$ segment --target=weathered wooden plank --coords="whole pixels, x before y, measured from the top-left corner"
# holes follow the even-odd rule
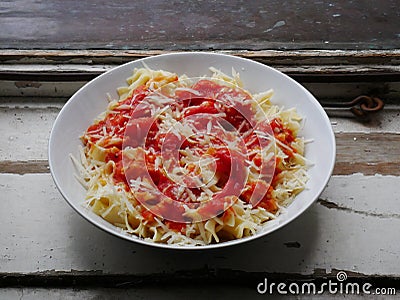
[[[69,98],[93,76],[92,74],[79,73],[74,75],[72,74],[59,73],[57,74],[49,74],[42,80],[44,75],[20,74],[14,74],[14,80],[10,80],[0,81],[0,92],[3,97],[30,97],[40,100],[39,97],[48,98]],[[324,100],[344,102],[349,101],[360,95],[372,95],[380,97],[388,104],[398,104],[400,97],[400,80],[397,82],[388,82],[381,78],[373,78],[374,82],[365,82],[365,77],[360,81],[353,82],[350,78],[345,77],[340,79],[343,82],[319,82],[322,76],[315,76],[319,78],[310,81],[310,77],[306,76],[303,73],[298,81],[314,95],[319,100]],[[62,82],[57,80],[63,80]]]
[[[399,49],[397,3],[393,0],[382,0],[377,4],[342,1],[325,2],[321,1],[293,1],[283,4],[277,0],[266,2],[261,0],[245,3],[241,1],[191,2],[176,0],[167,3],[157,0],[149,1],[118,1],[118,3],[103,1],[90,1],[67,3],[63,1],[39,2],[27,0],[1,2],[2,12],[0,42],[1,48],[30,49],[34,48],[49,49],[213,49],[297,49],[301,48],[342,49]]]
[[[205,265],[210,269],[242,270],[247,272],[290,273],[307,275],[328,274],[335,270],[345,270],[361,276],[376,275],[400,276],[400,270],[397,263],[399,259],[399,234],[400,218],[398,214],[399,195],[395,187],[400,177],[384,176],[375,176],[365,177],[361,175],[332,177],[328,187],[321,196],[322,202],[316,203],[303,215],[284,228],[264,238],[238,246],[218,250],[180,253],[137,245],[114,237],[99,230],[85,221],[66,204],[55,187],[49,174],[12,175],[2,174],[0,178],[0,193],[4,209],[0,210],[0,216],[3,226],[0,232],[1,249],[0,260],[0,273],[7,274],[29,273],[53,271],[75,274],[86,270],[90,274],[153,274],[202,269]],[[325,203],[334,203],[343,210]]]
[[[333,130],[337,133],[391,133],[395,134],[400,132],[400,122],[399,118],[400,114],[399,107],[396,105],[385,105],[384,110],[376,114],[372,114],[369,119],[365,120],[359,119],[355,119],[353,115],[348,113],[349,114],[338,113],[337,111],[333,111],[327,110],[329,116],[332,124]]]
[[[24,104],[20,104],[11,108],[7,107],[0,107],[0,142],[2,146],[0,148],[0,160],[22,161],[47,159],[47,148],[51,127],[61,107],[48,103],[48,108],[43,108],[40,104],[37,108],[24,109]]]
[[[382,99],[387,104],[391,104],[398,105],[400,97],[400,81],[396,82],[389,82],[382,78],[375,78],[375,81],[369,81],[367,82],[363,80],[357,81],[352,81],[349,77],[347,83],[345,76],[341,82],[329,82],[329,78],[326,82],[309,82],[305,81],[300,83],[307,89],[321,102],[325,101],[340,102],[348,102],[361,95],[365,95],[376,96]]]
[[[385,219],[392,218],[400,218],[400,206],[398,200],[397,192],[398,176],[384,176],[380,175],[372,176],[364,176],[360,174],[355,174],[350,176],[335,176],[328,184],[320,198],[318,203],[328,208],[346,211],[351,213],[355,213],[361,216],[371,216]]]
[[[251,289],[246,287],[240,287],[213,285],[207,287],[203,284],[202,288],[191,286],[167,286],[169,287],[155,285],[150,288],[131,289],[121,288],[101,288],[79,289],[65,288],[61,289],[51,288],[14,288],[0,289],[0,298],[12,300],[31,299],[41,299],[45,300],[60,299],[70,300],[83,299],[109,299],[111,298],[124,300],[155,299],[203,299],[206,295],[223,299],[228,296],[243,297],[257,297],[257,293],[256,288]],[[256,287],[257,282],[253,283]]]
[[[46,160],[41,160],[19,161],[9,161],[5,160],[7,161],[0,161],[0,173],[21,174],[19,175],[34,173],[47,173],[49,172],[49,168],[48,161]]]
[[[336,64],[338,65],[320,63],[315,65],[305,64],[299,65],[295,63],[288,65],[278,64],[275,62],[268,64],[296,79],[307,79],[305,76],[311,77],[314,81],[318,81],[318,78],[324,79],[324,81],[337,82],[341,77],[344,82],[349,78],[357,78],[358,81],[365,80],[371,81],[370,76],[375,80],[381,76],[386,81],[399,81],[399,76],[400,66],[393,64],[384,65],[382,64]],[[89,80],[116,66],[112,64],[87,65],[75,64],[64,64],[60,65],[46,64],[6,64],[0,65],[0,79],[7,80],[22,78],[34,78],[34,76],[43,81],[61,81],[65,79],[69,81],[78,80]],[[323,75],[329,75],[329,79],[322,78]],[[263,59],[252,59],[265,63]]]
[[[344,82],[348,82],[350,79],[354,81],[366,81],[370,82],[382,79],[381,81],[398,81],[399,77],[398,73],[400,69],[399,65],[390,64],[386,65],[378,64],[349,64],[345,65],[341,64],[324,64],[320,63],[315,65],[305,64],[299,65],[295,62],[289,65],[281,64],[274,62],[268,62],[262,59],[254,59],[277,69],[300,81]],[[0,65],[0,79],[5,80],[15,80],[60,81],[87,81],[120,64],[79,65],[74,64],[51,65],[39,64],[20,64],[10,65]]]
[[[346,98],[355,97],[361,94],[374,94],[391,101],[398,99],[400,95],[399,74],[400,50],[370,50],[354,51],[332,50],[299,50],[287,51],[265,50],[257,51],[239,50],[213,51],[252,59],[271,66],[287,74],[306,86],[315,95],[319,98]],[[16,96],[24,95],[31,96],[69,97],[87,81],[117,65],[140,58],[171,52],[164,50],[19,50],[5,50],[0,52],[0,77],[3,95]]]
[[[400,149],[400,134],[376,133],[367,134],[361,133],[336,133],[337,153],[336,161],[333,173],[336,175],[347,175],[357,173],[361,173],[365,175],[383,174],[384,175],[400,175],[400,155],[398,149]],[[25,161],[17,160],[18,161],[6,160],[0,161],[0,172],[5,173],[19,174],[40,173],[48,173],[49,171],[47,160],[44,159],[40,160],[29,160]]]
[[[0,141],[3,145],[0,149],[0,172],[7,173],[37,173],[48,172],[47,163],[47,148],[50,131],[56,117],[65,100],[60,101],[56,99],[44,99],[32,100],[7,98],[0,101]],[[400,123],[398,117],[400,113],[398,109],[389,109],[377,116],[368,123],[358,122],[353,119],[348,120],[341,118],[331,118],[333,126],[336,133],[337,143],[337,159],[334,174],[350,174],[359,172],[368,175],[378,174],[395,175],[400,175],[400,168],[398,168],[400,157],[397,150],[400,146]]]
[[[268,295],[262,295],[257,293],[257,285],[260,281],[255,279],[252,287],[242,287],[240,282],[236,280],[230,285],[222,285],[214,283],[206,284],[202,282],[195,285],[190,285],[184,284],[178,285],[156,285],[144,288],[86,288],[82,289],[72,288],[12,288],[0,289],[0,297],[3,299],[15,300],[30,299],[41,299],[45,300],[60,299],[70,300],[81,299],[107,299],[114,298],[124,300],[161,299],[169,300],[170,299],[197,299],[202,300],[206,297],[224,299],[265,299]],[[276,299],[342,299],[344,298],[350,300],[360,299],[360,295],[352,294],[338,293],[334,294],[327,292],[323,295],[303,294],[305,295],[279,295],[277,291],[273,296]],[[384,299],[396,299],[395,296],[386,295]]]
[[[36,99],[37,100],[41,101],[40,97],[41,98],[64,98],[68,99],[70,97],[80,88],[88,81],[78,81],[80,80],[63,82],[41,81],[33,80],[32,77],[24,79],[23,76],[19,77],[15,80],[8,80],[0,82],[0,93],[2,96],[7,98],[12,97],[28,97],[32,100]]]
[[[400,134],[375,133],[365,134],[343,133],[336,133],[337,158],[334,173],[337,174],[350,174],[359,172],[369,176],[377,173],[382,174],[400,175]]]
[[[390,50],[325,50],[321,49],[315,50],[260,50],[256,51],[248,50],[215,50],[207,49],[206,51],[221,53],[238,56],[259,61],[266,64],[287,66],[318,65],[373,65],[384,64],[388,66],[393,65],[398,65],[400,58],[400,50],[396,49]],[[177,51],[159,50],[98,50],[94,49],[88,50],[77,50],[61,49],[57,50],[41,49],[3,49],[0,53],[0,63],[8,65],[18,65],[35,64],[39,65],[56,64],[66,65],[70,64],[75,65],[111,65],[120,64],[134,60],[151,56],[170,53]]]

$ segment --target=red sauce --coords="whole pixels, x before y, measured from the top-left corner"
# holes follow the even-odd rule
[[[290,129],[285,127],[282,122],[279,118],[274,118],[270,123],[270,125],[274,133],[275,138],[289,147],[291,149],[282,148],[285,154],[289,156],[289,158],[293,156],[293,152],[294,153],[298,152],[291,145],[291,143],[295,141],[295,138],[293,133]]]
[[[215,106],[215,102],[216,101],[205,98],[199,98],[196,100],[203,101],[198,105],[194,106],[190,106],[185,109],[182,117],[186,117],[191,115],[200,114],[216,114],[219,112]],[[194,101],[190,102],[193,103],[193,102]]]
[[[169,229],[174,230],[174,231],[184,233],[186,228],[187,223],[171,222],[173,221],[164,220],[165,224],[167,225]]]
[[[155,220],[155,215],[149,210],[143,210],[141,213],[142,217],[147,221],[154,222]]]
[[[181,140],[173,134],[170,136],[157,134],[159,123],[155,122],[146,106],[139,106],[148,93],[144,85],[135,90],[131,97],[119,102],[113,113],[108,114],[105,119],[87,128],[87,139],[84,143],[97,143],[103,136],[102,145],[107,149],[106,162],[113,160],[115,164],[113,178],[116,184],[122,184],[129,190],[126,173],[133,171],[124,169],[122,157],[122,140],[125,136],[124,144],[134,148],[140,146],[153,151],[146,153],[142,168],[147,170],[150,177],[155,186],[167,197],[175,201],[166,201],[160,196],[151,203],[163,203],[152,211],[144,209],[141,214],[148,222],[153,222],[156,213],[163,214],[163,210],[174,212],[179,220],[183,212],[183,207],[176,202],[183,201],[187,202],[188,194],[178,194],[179,186],[165,174],[164,170],[155,167],[157,156],[161,156],[161,147],[173,153],[180,149],[194,148],[201,154],[206,154],[216,158],[216,174],[219,179],[217,185],[224,190],[218,194],[210,201],[199,209],[200,213],[208,214],[216,212],[226,218],[234,213],[230,208],[224,212],[224,198],[228,196],[238,194],[243,201],[251,203],[253,198],[262,198],[257,205],[273,213],[277,211],[276,201],[272,196],[272,191],[277,183],[276,178],[281,171],[277,167],[270,185],[262,181],[257,191],[255,182],[246,183],[245,172],[240,171],[245,167],[245,158],[226,146],[222,140],[215,140],[212,145],[204,145],[192,140]],[[239,90],[229,89],[208,80],[201,80],[192,86],[195,93],[185,90],[175,91],[177,103],[171,105],[182,108],[182,118],[200,114],[215,114],[226,113],[224,119],[232,125],[234,129],[243,133],[249,131],[255,124],[251,103],[244,101],[251,98],[247,93]],[[295,138],[293,133],[290,129],[286,128],[280,119],[275,118],[268,124],[278,140],[288,146],[292,150],[284,150],[288,156],[292,156],[295,151],[291,145]],[[248,153],[263,147],[253,131],[244,139]],[[186,224],[182,222],[164,221],[170,229],[179,232],[184,232]],[[243,101],[230,105],[220,102],[218,97],[230,98],[240,97]],[[259,168],[263,163],[261,156],[254,152],[248,159],[254,162]],[[242,180],[245,185],[245,190],[237,192],[237,184]],[[190,192],[198,197],[202,191],[198,188],[190,188]],[[207,119],[199,121],[198,126],[205,127]],[[231,174],[241,174],[242,178],[232,178]],[[196,172],[195,168],[187,167],[190,172]],[[114,142],[111,138],[120,138],[121,141]],[[276,159],[276,165],[280,165],[280,160]]]
[[[216,172],[218,177],[219,175],[219,181],[217,185],[221,187],[225,185],[227,181],[230,176],[231,168],[231,157],[228,149],[227,148],[223,148],[218,150],[212,155],[217,159],[216,164]]]

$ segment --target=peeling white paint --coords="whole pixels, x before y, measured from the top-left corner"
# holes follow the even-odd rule
[[[221,268],[254,272],[268,272],[312,274],[318,270],[352,270],[363,274],[400,275],[398,267],[400,232],[400,218],[382,218],[329,208],[317,203],[292,223],[264,238],[238,246],[217,250],[197,252],[178,252],[142,246],[116,238],[96,228],[86,221],[68,206],[55,187],[49,174],[12,175],[2,174],[0,178],[0,193],[4,209],[0,210],[2,229],[0,233],[0,272],[12,272],[31,273],[51,270],[71,272],[98,270],[110,274],[146,274],[184,270],[202,269],[206,264],[209,268]],[[348,177],[346,183],[346,176],[333,176],[323,197],[352,209],[383,212],[398,208],[397,196],[377,206],[377,199],[367,195],[378,196],[377,187],[384,187],[386,178],[389,184],[400,178],[388,177],[354,175]],[[349,201],[351,185],[365,186],[366,191]],[[297,242],[300,247],[288,247],[287,243]],[[387,197],[391,196],[392,190],[388,190]]]
[[[269,32],[275,29],[283,26],[287,24],[286,23],[284,20],[279,20],[281,21],[277,21],[272,27],[265,30],[264,32]]]

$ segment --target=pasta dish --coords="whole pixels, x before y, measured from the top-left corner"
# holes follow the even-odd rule
[[[162,70],[153,70],[146,66],[134,70],[125,87],[118,88],[119,99],[109,99],[108,107],[93,122],[81,136],[82,146],[79,159],[72,157],[78,171],[77,177],[87,191],[85,204],[98,215],[127,233],[153,242],[180,245],[204,245],[238,239],[256,234],[271,220],[276,219],[305,187],[307,180],[307,162],[304,156],[305,140],[298,135],[302,125],[302,118],[294,108],[285,109],[271,103],[272,89],[254,95],[244,88],[239,75],[233,69],[231,77],[212,67],[210,77],[191,78]]]

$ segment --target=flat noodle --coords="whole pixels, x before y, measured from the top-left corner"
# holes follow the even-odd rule
[[[266,118],[276,123],[275,135],[277,142],[275,146],[258,153],[256,148],[251,154],[270,156],[275,155],[279,172],[275,174],[267,193],[276,209],[272,209],[265,205],[253,207],[240,197],[224,212],[207,220],[185,224],[176,224],[153,215],[145,209],[136,197],[155,197],[150,190],[139,195],[132,192],[122,180],[116,180],[118,173],[118,162],[115,157],[121,147],[121,141],[116,135],[117,127],[110,132],[103,120],[112,114],[123,116],[123,112],[126,107],[122,102],[135,96],[139,89],[153,91],[169,84],[178,91],[198,96],[192,88],[192,83],[185,74],[180,77],[184,79],[180,82],[177,75],[166,71],[155,71],[148,68],[134,69],[132,76],[127,79],[128,86],[118,89],[119,99],[110,102],[106,111],[100,115],[81,137],[84,145],[80,159],[72,159],[77,167],[79,180],[85,187],[87,191],[85,203],[98,215],[129,233],[153,242],[180,245],[204,245],[242,238],[256,234],[271,220],[275,219],[281,212],[281,208],[289,205],[304,188],[308,179],[307,172],[308,163],[304,156],[304,139],[296,136],[301,128],[302,119],[294,108],[285,110],[271,103],[272,89],[252,96],[263,112],[254,107],[257,119]],[[218,84],[225,82],[227,87],[242,86],[239,74],[233,70],[233,76],[229,76],[214,68],[210,68],[212,75],[210,80]],[[219,178],[214,178],[200,196],[191,195],[191,189],[181,189],[178,195],[186,195],[187,199],[207,198],[209,192],[222,190],[217,185]],[[179,113],[167,107],[159,110],[165,121],[165,130],[177,123],[174,119],[169,120],[169,115],[179,118]],[[192,164],[196,169],[196,153],[186,149],[181,154],[186,164]],[[259,168],[253,163],[249,170],[248,180],[254,180],[259,177]],[[137,180],[133,184],[142,187],[151,187],[148,182]],[[157,156],[155,164],[157,170],[166,167]],[[294,140],[289,143],[281,135],[290,132]],[[197,168],[206,168],[208,163],[203,161],[203,165],[198,165]],[[132,152],[131,157],[139,157],[138,153]],[[181,127],[182,134],[189,129]],[[143,162],[138,161],[137,165],[143,167]],[[207,130],[210,131],[211,124],[207,124]],[[190,140],[191,134],[188,130],[187,135]],[[114,160],[108,158],[114,154]],[[194,210],[191,215],[197,215]],[[186,212],[190,215],[189,207]]]

